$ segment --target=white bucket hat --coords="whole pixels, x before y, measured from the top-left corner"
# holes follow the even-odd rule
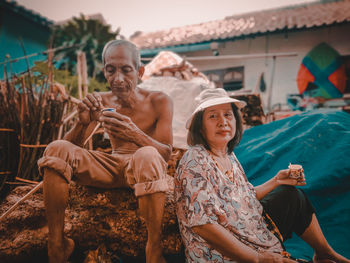
[[[195,109],[186,123],[186,127],[188,130],[190,126],[193,118],[196,113],[205,109],[212,106],[224,104],[229,103],[233,103],[240,109],[246,106],[246,102],[242,101],[229,97],[229,96],[225,90],[221,88],[209,88],[211,89],[206,89],[201,92],[195,99],[198,103],[198,105],[196,109]]]

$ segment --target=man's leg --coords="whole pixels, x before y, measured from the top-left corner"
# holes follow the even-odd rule
[[[65,179],[54,170],[49,168],[44,168],[44,182],[43,186],[44,190],[44,202],[46,209],[46,213],[48,224],[49,233],[48,234],[48,254],[50,263],[60,263],[66,262],[70,255],[74,249],[74,244],[73,240],[64,237],[64,222],[65,210],[67,206],[69,185]]]
[[[74,172],[76,182],[83,185],[105,188],[110,188],[126,186],[126,182],[122,176],[114,176],[120,173],[120,169],[122,161],[119,157],[115,157],[102,152],[88,151],[67,141],[61,140],[50,143],[46,149],[43,157],[38,162],[39,169],[44,178],[44,201],[45,205],[49,231],[48,236],[48,253],[50,263],[55,262],[66,262],[74,248],[74,241],[64,237],[64,223],[65,211],[68,201],[69,183]]]
[[[161,239],[162,227],[162,221],[164,209],[165,197],[165,193],[159,192],[153,194],[145,195],[138,198],[140,214],[145,220],[148,232],[148,238],[146,248],[146,262],[151,263],[166,262],[162,255]]]
[[[145,220],[148,232],[148,238],[146,248],[146,263],[152,263],[165,262],[165,261],[162,255],[161,241],[162,223],[165,199],[165,192],[169,190],[166,178],[166,174],[167,164],[159,153],[154,147],[148,146],[138,149],[133,155],[129,165],[130,170],[126,171],[129,184],[134,185],[135,193],[138,199],[140,212],[141,215]]]

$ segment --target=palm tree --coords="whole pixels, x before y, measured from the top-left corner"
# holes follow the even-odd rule
[[[112,32],[110,25],[105,24],[99,20],[95,19],[87,19],[82,13],[79,18],[75,17],[63,24],[54,26],[51,39],[53,47],[68,47],[73,46],[73,47],[60,50],[55,55],[55,59],[60,65],[58,67],[67,69],[74,74],[76,69],[77,51],[84,51],[86,55],[87,66],[88,70],[88,75],[93,78],[103,80],[103,76],[101,70],[102,69],[101,54],[105,43],[116,38],[120,32],[120,28],[117,29],[116,32]]]

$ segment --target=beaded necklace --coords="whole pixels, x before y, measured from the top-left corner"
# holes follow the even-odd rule
[[[232,170],[226,170],[225,175],[226,176],[227,176],[232,183],[234,180],[233,175],[234,169],[232,164],[230,161],[231,169]],[[210,150],[209,153],[212,159],[216,165],[217,167],[220,171],[224,171],[226,169],[221,169],[219,168],[224,168],[220,166],[216,159],[214,155]]]

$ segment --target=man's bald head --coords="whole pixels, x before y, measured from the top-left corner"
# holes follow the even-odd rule
[[[106,43],[106,44],[104,47],[102,54],[102,61],[104,66],[105,64],[105,57],[107,53],[112,47],[121,46],[125,46],[129,48],[132,54],[133,60],[135,64],[136,69],[138,70],[141,66],[142,65],[141,62],[140,53],[136,45],[129,41],[125,40],[117,39],[119,40],[112,40]]]

